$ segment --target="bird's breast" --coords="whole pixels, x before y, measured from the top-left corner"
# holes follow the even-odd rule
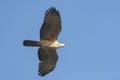
[[[44,48],[49,48],[49,47],[53,42],[47,40],[43,40],[42,42],[41,40],[41,47]]]

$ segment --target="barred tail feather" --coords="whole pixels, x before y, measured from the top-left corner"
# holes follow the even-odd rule
[[[40,42],[36,41],[28,40],[24,40],[23,43],[24,46],[34,46],[35,47],[40,46]]]

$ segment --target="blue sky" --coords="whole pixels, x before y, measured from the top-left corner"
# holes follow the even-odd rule
[[[0,48],[1,46],[0,53],[0,80],[56,80],[120,80],[120,5],[120,1],[118,0],[68,0],[70,1],[64,0],[0,0]],[[38,62],[37,49],[39,48],[34,48],[30,47],[30,48],[22,46],[22,41],[26,39],[37,40],[39,40],[39,31],[43,21],[45,11],[51,7],[52,6],[59,10],[62,20],[62,25],[63,29],[59,37],[59,41],[65,43],[66,47],[57,50],[59,56],[59,60],[56,67],[54,71],[44,77],[40,77],[37,72],[38,70]]]

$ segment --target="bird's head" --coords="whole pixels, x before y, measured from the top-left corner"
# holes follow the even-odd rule
[[[59,47],[64,47],[65,45],[66,44],[60,43],[59,42]]]

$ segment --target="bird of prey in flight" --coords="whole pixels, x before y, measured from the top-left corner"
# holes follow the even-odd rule
[[[38,57],[40,62],[39,64],[39,68],[38,72],[40,76],[44,76],[50,72],[53,71],[56,65],[58,58],[58,56],[56,50],[57,48],[61,48],[65,46],[64,44],[58,42],[58,38],[59,34],[60,33],[62,28],[61,23],[61,19],[59,11],[54,8],[56,7],[51,7],[50,9],[46,10],[45,14],[44,21],[40,30],[40,41],[25,40],[23,41],[23,45],[26,46],[39,47],[38,52]]]

